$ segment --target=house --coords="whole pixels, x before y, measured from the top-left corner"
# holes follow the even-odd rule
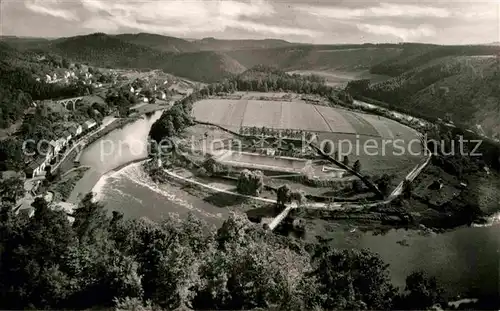
[[[52,77],[51,76],[47,74],[45,78],[45,81],[49,83],[52,81]]]
[[[134,93],[135,91],[134,87],[132,85],[130,88],[130,92]]]
[[[440,178],[439,180],[435,180],[431,185],[429,185],[428,189],[433,190],[438,190],[442,189],[443,185],[443,182]]]
[[[45,149],[45,161],[46,163],[50,163],[50,162],[54,156],[55,155],[54,151],[54,147],[49,143],[49,144],[46,151]]]
[[[34,216],[35,210],[35,208],[31,206],[26,206],[28,207],[21,207],[23,208],[19,209],[18,214],[19,216],[23,217],[32,218],[30,217]]]
[[[146,97],[144,97],[143,100],[144,103],[148,103],[149,101],[150,100]]]
[[[56,140],[52,140],[49,142],[49,146],[51,147],[53,155],[54,155],[58,154],[62,147],[59,140],[55,141]]]
[[[46,166],[46,161],[45,157],[38,157],[28,164],[28,166],[25,171],[26,175],[28,178],[32,178],[43,174]]]
[[[63,131],[61,138],[63,138],[67,143],[71,140],[72,136],[72,135],[69,131],[65,130],[66,131]]]
[[[265,150],[265,154],[268,156],[275,156],[276,150],[272,148],[266,148]]]
[[[72,137],[76,137],[78,134],[77,135],[77,130],[75,126],[72,126],[70,127],[66,130],[70,133]]]
[[[84,131],[87,131],[95,127],[97,124],[94,120],[90,119],[90,120],[85,121],[82,127]]]
[[[81,134],[83,130],[81,125],[77,124],[76,124],[69,127],[68,130],[72,135],[73,139],[74,138]]]

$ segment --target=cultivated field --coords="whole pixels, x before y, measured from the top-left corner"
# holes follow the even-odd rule
[[[234,130],[243,127],[250,127],[280,129],[302,130],[311,132],[355,134],[365,136],[393,139],[400,135],[404,137],[416,137],[414,132],[394,121],[381,117],[350,111],[344,109],[308,104],[303,101],[296,99],[290,102],[269,100],[270,101],[242,99],[238,100],[218,99],[205,99],[194,104],[193,115],[197,120],[217,124]]]
[[[383,117],[331,107],[308,104],[298,98],[295,94],[290,94],[292,101],[283,101],[279,100],[283,94],[269,93],[255,93],[249,92],[240,100],[226,99],[206,99],[194,104],[193,115],[197,120],[217,124],[237,132],[242,127],[250,127],[279,129],[302,130],[316,133],[320,147],[322,142],[329,141],[333,143],[333,150],[340,153],[340,161],[343,156],[348,154],[350,165],[359,159],[362,165],[362,172],[372,176],[386,174],[395,175],[398,182],[416,166],[425,156],[417,132],[395,121]],[[264,96],[274,99],[270,100],[256,100]]]

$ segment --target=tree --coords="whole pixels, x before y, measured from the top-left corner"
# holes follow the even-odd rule
[[[62,60],[62,67],[68,69],[70,68],[70,64],[68,60],[64,58]]]
[[[402,190],[403,197],[407,199],[411,197],[413,189],[413,184],[408,180],[406,179],[403,181]]]
[[[423,310],[427,309],[435,304],[440,303],[444,305],[445,301],[443,297],[443,289],[439,287],[435,278],[427,276],[424,272],[418,271],[409,275],[406,279],[405,293],[402,295],[400,304],[402,309],[411,310]]]
[[[304,192],[302,191],[295,191],[291,193],[290,197],[291,201],[293,201],[297,202],[298,205],[301,205],[305,203],[306,201],[306,196]]]
[[[313,297],[320,302],[321,307],[327,310],[345,310],[349,309],[360,310],[384,310],[391,309],[396,292],[396,290],[390,282],[390,278],[387,265],[376,255],[366,250],[337,250],[328,245],[326,241],[322,241],[316,248],[313,255],[314,270],[313,274],[317,281],[317,291]]]
[[[279,207],[283,207],[288,203],[290,202],[291,198],[291,191],[288,185],[283,185],[277,189],[277,206]]]
[[[211,156],[209,156],[207,155],[202,165],[203,167],[209,175],[211,175],[216,174],[219,170],[218,164],[215,159]]]
[[[24,182],[20,178],[16,177],[12,177],[5,179],[0,179],[0,202],[4,200],[11,202],[15,204],[18,198],[22,197],[25,193],[24,186]]]
[[[358,192],[356,193],[360,193],[363,189],[363,182],[361,180],[357,179],[355,179],[354,181],[353,179],[352,187],[353,191]]]
[[[381,178],[376,181],[378,189],[382,192],[384,196],[387,196],[390,192],[390,187],[392,180],[392,179],[388,174],[384,174]]]
[[[74,217],[73,228],[79,240],[83,241],[88,239],[92,240],[97,239],[104,234],[104,231],[108,229],[108,225],[110,222],[109,218],[106,216],[106,212],[103,205],[98,202],[93,201],[93,197],[92,193],[88,193],[82,200],[79,205],[75,210],[73,215]]]
[[[349,166],[349,159],[347,155],[346,156],[345,155],[343,159],[343,163],[345,166]]]
[[[326,141],[323,147],[323,152],[328,155],[331,155],[333,151],[333,143],[330,141]]]
[[[361,169],[361,164],[359,160],[356,160],[353,166],[353,170],[358,173],[360,173]]]
[[[240,173],[237,184],[237,189],[241,194],[258,196],[263,189],[264,184],[263,180],[263,176],[262,172],[257,170],[255,171],[250,171],[246,169]]]

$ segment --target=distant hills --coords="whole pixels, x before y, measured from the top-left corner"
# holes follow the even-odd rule
[[[206,38],[199,40],[189,40],[147,33],[111,35],[96,33],[94,34],[49,40],[33,38],[2,37],[0,41],[20,50],[57,54],[74,61],[102,67],[116,68],[161,69],[174,75],[202,82],[214,82],[258,65],[272,66],[285,71],[364,72],[388,77],[385,82],[371,83],[368,87],[350,90],[364,96],[383,101],[415,113],[422,113],[439,117],[450,116],[456,121],[473,125],[480,124],[491,131],[500,131],[500,114],[497,107],[500,100],[498,58],[500,47],[494,43],[486,45],[443,46],[432,44],[404,43],[394,44],[370,44],[324,45],[298,44],[276,39],[254,40],[221,40],[213,38]]]
[[[212,38],[204,38],[200,40],[194,40],[193,42],[200,50],[211,51],[229,51],[247,49],[266,49],[275,48],[286,47],[293,46],[298,44],[291,43],[284,40],[273,39],[255,40],[223,40]]]

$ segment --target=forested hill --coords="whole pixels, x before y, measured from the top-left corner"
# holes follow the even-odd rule
[[[160,45],[155,36],[146,37],[142,36],[134,39],[130,37],[111,36],[103,33],[95,33],[95,34],[58,39],[51,41],[41,49],[46,52],[56,53],[74,61],[85,63],[100,67],[121,68],[160,69],[178,76],[188,78],[195,81],[212,82],[219,80],[229,75],[242,72],[246,69],[240,64],[225,54],[209,51],[203,51],[184,53],[164,52],[169,49],[176,49],[177,45],[168,47],[165,40],[161,48],[157,47]],[[146,45],[148,41],[156,41],[157,46],[150,47]],[[178,44],[180,40],[169,40]],[[186,40],[185,44],[190,44]],[[188,46],[183,46],[188,50]]]
[[[154,34],[142,33],[137,34],[119,34],[114,37],[127,42],[148,47],[157,50],[165,52],[176,52],[180,53],[187,52],[196,52],[200,50],[197,45],[185,40],[178,38]]]
[[[468,127],[479,125],[485,130],[487,135],[491,136],[495,133],[500,133],[500,74],[499,59],[500,47],[490,46],[424,46],[406,50],[399,56],[376,65],[371,68],[372,73],[389,75],[393,77],[385,82],[373,83],[366,81],[358,81],[349,83],[348,88],[351,93],[386,102],[395,108],[402,109],[412,114],[432,119],[437,117],[450,120]]]
[[[48,84],[43,81],[36,81],[36,76],[43,77],[45,73],[49,73],[58,68],[62,68],[70,65],[67,61],[58,56],[48,54],[43,61],[37,61],[37,56],[35,53],[19,51],[0,41],[0,128],[5,128],[20,120],[26,109],[31,106],[33,100],[76,96],[84,94],[86,86],[80,84],[76,84],[64,86],[57,84]]]
[[[365,72],[392,77],[387,81],[370,84],[351,83],[350,91],[359,95],[379,100],[414,114],[425,114],[430,117],[450,117],[455,122],[473,126],[479,124],[489,132],[499,132],[498,91],[498,64],[497,59],[500,47],[484,45],[470,46],[445,46],[412,43],[396,44],[324,45],[300,45],[278,40],[219,40],[212,38],[190,41],[177,38],[142,33],[134,35],[108,35],[96,32],[96,34],[50,40],[27,39],[26,47],[30,45],[46,53],[56,53],[70,60],[102,67],[112,67],[161,69],[178,76],[201,82],[215,82],[259,65],[272,66],[285,71],[300,70],[335,72]],[[10,38],[4,42],[13,42],[18,46],[22,40]]]

